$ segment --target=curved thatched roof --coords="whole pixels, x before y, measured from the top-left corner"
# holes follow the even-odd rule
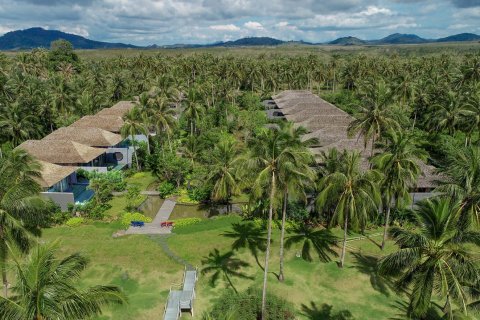
[[[93,116],[85,116],[73,123],[71,126],[75,127],[98,128],[112,132],[116,133],[120,132],[121,129],[124,123],[122,117],[115,115],[95,115]]]
[[[445,180],[443,176],[437,173],[437,169],[434,166],[428,165],[422,162],[418,162],[419,166],[422,172],[422,175],[418,178],[416,186],[418,188],[434,188],[438,186],[438,181],[443,180]]]
[[[99,128],[91,127],[81,127],[72,126],[60,128],[43,138],[43,140],[68,140],[77,142],[88,146],[101,147],[106,147],[115,146],[123,140],[121,136],[117,134]]]
[[[313,132],[325,128],[335,126],[348,126],[354,118],[348,115],[329,115],[325,116],[317,115],[311,117],[307,120],[300,122],[295,123],[296,126],[302,126],[306,128],[309,132]]]
[[[99,156],[105,153],[105,150],[100,148],[95,148],[84,145],[77,142],[66,140],[27,140],[17,147],[23,149],[37,159],[43,161],[58,164],[80,164],[87,163],[95,159]]]
[[[77,167],[73,166],[62,166],[43,161],[39,161],[41,165],[41,177],[36,179],[42,188],[47,188],[51,187],[60,181],[67,177],[78,169]]]
[[[116,104],[109,108],[105,108],[99,111],[96,115],[102,116],[109,115],[119,116],[122,117],[136,106],[136,103],[131,101],[120,101],[116,103]]]

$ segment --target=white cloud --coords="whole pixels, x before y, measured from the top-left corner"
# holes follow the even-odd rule
[[[61,31],[78,35],[85,37],[87,37],[89,36],[89,32],[88,31],[85,27],[79,26],[60,26],[57,28]]]
[[[245,27],[252,30],[263,30],[264,28],[262,24],[258,22],[253,21],[249,21],[244,24]]]
[[[0,24],[0,35],[2,35],[10,31],[13,31],[14,29],[8,27],[2,26]]]
[[[240,28],[233,24],[227,24],[225,25],[215,25],[209,26],[209,30],[210,29],[218,31],[228,31],[232,32],[235,31],[239,31],[240,29]]]

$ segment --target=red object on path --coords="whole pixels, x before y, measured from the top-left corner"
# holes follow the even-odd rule
[[[166,222],[161,222],[161,227],[173,227],[174,223],[173,221],[164,221]]]

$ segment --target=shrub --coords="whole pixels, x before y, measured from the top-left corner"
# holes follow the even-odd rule
[[[127,192],[125,196],[126,200],[126,208],[124,208],[128,211],[131,211],[139,207],[141,203],[145,200],[145,197],[141,195],[141,192],[139,187],[135,185],[134,185],[127,187]]]
[[[125,227],[126,230],[129,227],[132,221],[142,221],[148,223],[152,221],[152,218],[146,216],[139,212],[125,212],[122,217],[121,223],[123,227]]]
[[[167,181],[162,181],[164,182],[160,183],[156,190],[160,193],[160,197],[164,199],[173,194],[177,191],[176,190],[175,186],[171,183]]]
[[[202,186],[197,186],[190,188],[187,192],[190,199],[197,202],[204,202],[208,200],[209,200],[211,192],[211,187],[208,185],[200,185]]]
[[[237,295],[230,291],[226,291],[214,304],[208,315],[213,319],[225,319],[225,315],[234,314],[236,320],[245,320],[260,319],[261,312],[262,292],[257,289],[250,288],[246,291],[238,294]],[[266,320],[295,320],[295,313],[292,305],[284,299],[267,292],[266,309]]]
[[[85,219],[82,217],[72,217],[66,221],[66,225],[70,227],[75,227],[79,226],[84,223],[85,223]]]
[[[289,202],[287,205],[287,214],[288,218],[298,221],[304,221],[308,219],[309,217],[309,213],[308,211],[303,204],[294,202]]]
[[[178,203],[189,204],[197,204],[200,202],[190,198],[190,197],[187,190],[185,189],[181,189],[179,193],[179,198],[178,196],[177,201]]]
[[[181,227],[190,225],[198,223],[202,221],[202,219],[194,217],[192,218],[186,218],[175,220],[175,222],[174,226],[177,227]]]

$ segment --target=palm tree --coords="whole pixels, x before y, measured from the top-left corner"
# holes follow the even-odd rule
[[[376,181],[379,181],[379,173],[374,170],[369,170],[362,174],[359,169],[359,165],[361,157],[358,152],[349,153],[345,151],[342,157],[343,163],[341,170],[327,175],[320,179],[318,186],[319,193],[316,199],[316,203],[317,209],[322,210],[326,208],[334,208],[331,224],[336,223],[343,224],[344,232],[343,243],[340,263],[340,267],[344,266],[346,247],[347,234],[349,225],[356,229],[360,227],[363,229],[370,216],[378,212],[378,205],[380,202],[380,195]]]
[[[288,236],[284,246],[289,249],[295,244],[302,243],[301,257],[305,260],[310,262],[314,261],[311,254],[312,247],[317,254],[320,260],[324,262],[328,262],[331,261],[330,255],[337,256],[337,253],[331,247],[336,245],[337,237],[332,234],[330,230],[324,229],[317,229],[307,224],[302,224],[296,227],[292,231],[293,235]]]
[[[254,177],[252,189],[255,196],[260,197],[267,189],[269,193],[269,207],[267,233],[267,243],[264,268],[264,273],[262,297],[262,319],[265,319],[266,293],[267,286],[268,266],[270,250],[273,213],[277,207],[277,203],[279,199],[277,189],[278,184],[286,180],[282,175],[293,171],[302,163],[306,163],[302,160],[309,156],[309,153],[294,146],[289,146],[289,140],[285,133],[276,126],[271,128],[262,128],[254,138],[249,142],[249,148],[244,166],[242,170],[246,174]]]
[[[234,252],[232,251],[222,254],[221,255],[218,249],[214,249],[213,251],[209,253],[208,257],[204,257],[202,261],[203,268],[200,273],[204,274],[213,273],[210,279],[211,286],[215,286],[221,275],[224,279],[234,291],[236,293],[238,293],[231,280],[231,277],[234,276],[245,279],[249,279],[250,278],[239,270],[250,265],[246,262],[234,257]]]
[[[85,270],[89,261],[79,253],[72,254],[62,259],[56,258],[57,244],[53,243],[47,245],[37,246],[23,265],[15,259],[16,285],[11,289],[14,294],[11,298],[0,298],[0,318],[7,320],[26,319],[85,319],[102,314],[102,307],[109,305],[121,305],[126,303],[126,297],[117,286],[103,286],[99,285],[85,289],[79,289],[79,281],[81,272]]]
[[[459,222],[461,214],[461,205],[446,198],[433,198],[419,202],[413,216],[417,228],[405,229],[395,226],[390,229],[390,234],[395,241],[399,249],[381,260],[379,266],[380,273],[397,277],[396,286],[400,289],[410,289],[409,315],[419,318],[425,317],[434,295],[445,301],[444,312],[451,317],[453,303],[459,306],[463,313],[467,314],[467,306],[470,299],[469,288],[478,284],[480,273],[467,244],[480,245],[480,232],[464,230]]]
[[[436,190],[461,202],[462,211],[461,222],[466,225],[475,226],[480,226],[480,148],[475,146],[456,148],[452,149],[447,156],[445,163],[439,170],[447,177]]]
[[[151,116],[151,120],[156,128],[156,133],[159,134],[162,132],[166,132],[170,149],[172,148],[170,138],[173,131],[176,125],[175,112],[170,106],[167,100],[161,97],[157,97],[151,101],[151,111],[149,115]]]
[[[26,140],[29,139],[38,137],[41,132],[40,126],[38,124],[38,118],[36,115],[30,114],[25,110],[23,110],[17,102],[7,107],[2,108],[2,112],[0,114],[0,128],[1,132],[0,138],[6,139],[6,140],[11,142],[14,147]]]
[[[142,120],[142,116],[138,108],[134,108],[123,117],[124,123],[121,129],[121,134],[123,138],[130,137],[131,141],[132,141],[137,168],[139,168],[139,162],[137,154],[137,150],[135,138],[135,135],[139,133],[143,133],[148,136],[148,132],[146,132],[144,124]]]
[[[380,183],[383,197],[383,207],[385,211],[385,222],[383,239],[381,247],[383,251],[385,247],[390,217],[392,201],[396,209],[410,202],[410,197],[409,192],[414,186],[421,172],[419,162],[426,160],[427,155],[425,151],[418,147],[417,137],[402,131],[398,131],[389,130],[385,135],[386,143],[381,143],[377,145],[385,152],[375,155],[371,160],[373,167],[383,173],[383,177]]]
[[[363,102],[361,106],[358,106],[359,110],[356,115],[356,119],[350,123],[348,130],[349,135],[353,136],[359,133],[363,136],[365,148],[370,140],[372,144],[372,156],[375,142],[379,139],[381,134],[389,128],[396,129],[401,129],[391,110],[393,93],[391,91],[384,82],[380,82],[377,84],[371,84],[367,85],[367,89],[365,94],[362,99]]]
[[[288,166],[284,166],[285,171],[279,172],[279,183],[283,191],[282,223],[281,227],[279,273],[278,277],[279,281],[284,281],[284,249],[285,229],[287,210],[289,195],[293,198],[300,198],[306,201],[306,189],[314,185],[314,181],[316,176],[314,170],[310,167],[314,162],[314,157],[308,149],[308,147],[317,143],[319,139],[313,138],[304,140],[303,137],[308,131],[302,127],[295,127],[292,121],[282,124],[281,129],[290,148],[295,148],[297,153],[302,156],[298,157],[298,161],[294,164]]]
[[[213,182],[212,197],[213,201],[225,201],[227,204],[227,211],[229,211],[231,197],[236,194],[239,190],[237,171],[240,150],[236,144],[235,140],[227,138],[223,138],[215,147],[212,153],[212,164],[210,167],[210,174],[207,180]]]
[[[200,94],[193,88],[188,91],[186,106],[185,107],[184,114],[187,118],[190,123],[190,134],[193,135],[195,131],[196,124],[200,118],[204,111],[203,107],[200,103],[198,95]]]
[[[42,218],[38,213],[42,209],[43,201],[37,197],[40,188],[36,180],[40,175],[40,164],[24,151],[20,149],[16,149],[0,157],[0,269],[2,273],[2,279],[4,287],[4,294],[7,298],[8,290],[8,282],[6,268],[10,248],[14,247],[22,253],[28,252],[31,244],[31,235],[26,228],[26,224],[33,224]]]

